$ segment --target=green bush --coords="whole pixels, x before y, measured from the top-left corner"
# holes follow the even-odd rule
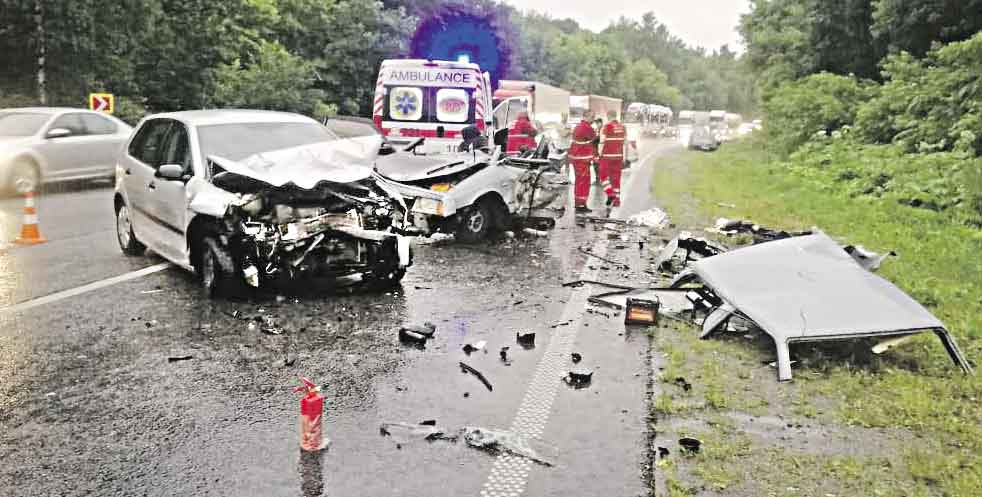
[[[768,119],[767,131],[772,143],[776,145],[778,151],[783,154],[789,154],[805,143],[816,134],[829,135],[834,131],[854,122],[856,115],[856,109],[874,93],[873,86],[859,82],[855,77],[842,76],[826,73],[818,73],[781,86],[768,96],[765,108]]]
[[[923,61],[905,53],[889,56],[882,62],[883,76],[886,81],[877,95],[861,107],[856,118],[856,126],[863,139],[872,143],[899,143],[906,151],[919,152],[958,150],[977,156],[982,155],[982,64],[982,31],[969,40],[949,44],[932,50]]]
[[[960,223],[982,228],[982,159],[961,151],[922,153],[909,153],[898,144],[861,144],[846,132],[834,138],[810,141],[790,156],[785,166],[801,177],[811,181],[820,189],[839,191],[855,196],[863,196],[883,199],[914,207],[949,213]]]

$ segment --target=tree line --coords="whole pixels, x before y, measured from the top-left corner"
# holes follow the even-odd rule
[[[649,13],[640,20],[621,19],[600,33],[590,32],[571,20],[553,19],[540,13],[524,13],[494,0],[464,2],[453,0],[123,0],[0,0],[0,107],[40,104],[80,106],[90,92],[108,91],[117,95],[118,115],[132,121],[147,112],[216,107],[252,107],[293,111],[319,117],[335,113],[369,115],[376,72],[381,59],[411,56],[411,41],[418,24],[452,6],[487,18],[509,57],[506,74],[496,75],[501,79],[529,79],[557,85],[575,92],[600,94],[676,108],[722,108],[750,113],[755,103],[751,74],[734,52],[725,47],[712,51],[687,46]]]
[[[958,220],[976,228],[982,226],[982,0],[753,0],[750,12],[741,19],[741,31],[747,45],[746,62],[755,78],[765,116],[767,147],[790,164],[805,164],[804,178],[821,178],[824,183],[853,194],[894,200],[906,205],[952,214]]]

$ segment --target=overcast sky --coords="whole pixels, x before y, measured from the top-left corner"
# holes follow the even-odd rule
[[[749,0],[504,0],[520,10],[534,10],[548,14],[554,18],[572,18],[584,27],[598,32],[621,16],[640,20],[642,15],[649,11],[676,36],[688,44],[713,49],[728,43],[733,50],[742,52],[742,45],[736,29],[741,14],[749,10]]]

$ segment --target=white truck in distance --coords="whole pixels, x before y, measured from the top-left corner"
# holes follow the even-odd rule
[[[502,146],[507,139],[508,128],[515,122],[520,112],[526,112],[538,130],[553,134],[552,139],[556,146],[562,148],[565,136],[562,132],[569,117],[569,108],[570,92],[544,83],[529,81],[501,80],[493,96],[494,109],[493,113],[494,139],[495,144]]]

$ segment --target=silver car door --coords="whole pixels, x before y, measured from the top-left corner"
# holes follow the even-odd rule
[[[162,245],[160,249],[165,255],[174,260],[188,262],[186,256],[187,248],[185,232],[188,211],[186,191],[186,180],[169,180],[157,176],[150,182],[151,211],[161,228]],[[188,180],[194,174],[188,132],[184,124],[174,121],[165,140],[159,165],[170,164],[181,164]]]
[[[168,119],[151,119],[143,123],[131,142],[123,159],[123,182],[134,232],[141,241],[155,251],[161,247],[166,237],[153,211],[150,185],[155,183],[154,175],[162,155],[164,142],[172,122]]]
[[[60,115],[54,119],[45,131],[42,142],[38,147],[39,152],[45,163],[42,181],[53,181],[74,178],[84,173],[87,168],[91,167],[88,157],[90,153],[89,140],[82,118],[82,113],[73,112]],[[48,136],[54,130],[67,130],[69,134],[58,136]]]
[[[120,148],[125,141],[119,132],[119,124],[107,117],[93,113],[82,114],[82,120],[86,128],[90,153],[89,157],[92,166],[91,175],[99,177],[111,177],[114,171],[115,161]]]

